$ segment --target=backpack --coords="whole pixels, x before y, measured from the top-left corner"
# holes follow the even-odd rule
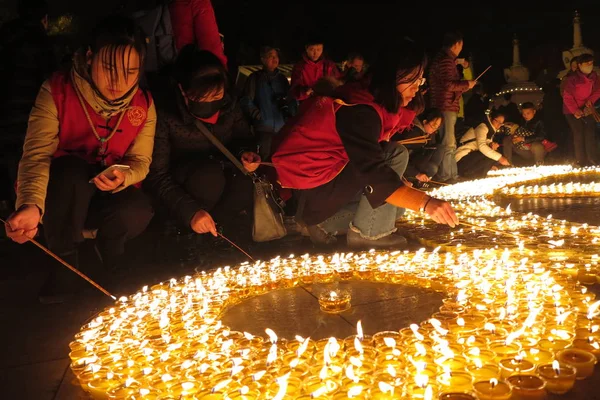
[[[172,26],[168,2],[165,2],[152,8],[135,12],[132,16],[146,37],[147,49],[145,72],[157,72],[165,66],[174,62],[177,55]]]

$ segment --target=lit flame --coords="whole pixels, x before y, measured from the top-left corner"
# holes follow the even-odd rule
[[[297,357],[301,357],[302,355],[306,350],[309,344],[310,340],[310,338],[306,338],[299,347],[297,351]]]
[[[416,324],[412,324],[411,323],[410,328],[413,332],[416,338],[421,341],[425,339],[423,335],[418,332],[419,326]]]
[[[127,378],[125,383],[125,387],[128,387],[132,385],[135,381],[135,379],[131,378]]]
[[[552,363],[552,367],[556,374],[559,375],[560,375],[560,366],[558,361],[556,360],[555,359]]]
[[[383,340],[386,346],[393,348],[397,347],[396,346],[396,342],[395,339],[387,337],[386,336]]]
[[[232,379],[226,379],[224,380],[213,387],[212,392],[218,392],[222,389],[224,388],[232,382]],[[183,386],[187,383],[192,385],[189,389],[185,389],[188,390],[189,390],[194,387],[193,386],[193,383],[189,382],[184,382],[183,384],[182,382],[182,387],[186,388]]]
[[[491,380],[490,378],[490,386],[493,388],[498,385],[498,380],[496,378],[492,378]]]
[[[266,371],[264,370],[256,372],[253,376],[253,381],[259,381],[266,373]]]
[[[337,293],[335,291],[331,291],[329,295],[331,300],[335,300],[337,297]]]
[[[457,325],[461,327],[464,327],[465,326],[465,322],[463,318],[458,318],[457,321]]]
[[[433,391],[431,386],[427,386],[426,390],[425,391],[424,400],[432,400],[433,396]]]
[[[592,319],[600,314],[600,301],[597,301],[589,307],[588,312],[588,316],[587,314],[588,319]]]
[[[277,358],[277,346],[278,345],[274,344],[270,347],[269,353],[267,359],[267,364],[269,365],[273,363]]]
[[[325,386],[323,386],[311,393],[311,398],[314,398],[319,397],[327,393],[328,389],[327,390],[327,386],[323,385]]]
[[[394,387],[391,385],[387,383],[383,382],[379,381],[381,382],[378,382],[378,386],[381,392],[384,393],[389,393],[393,395],[394,391]]]
[[[328,374],[327,373],[327,366],[323,366],[323,367],[320,371],[319,376],[322,381],[326,379]]]
[[[247,332],[245,332],[243,333],[245,338],[248,340],[252,340],[254,337],[255,336]]]
[[[270,340],[272,344],[276,344],[278,339],[277,335],[275,333],[272,329],[268,328],[266,328],[265,331],[269,337]]]
[[[358,396],[362,393],[363,390],[363,386],[359,385],[355,385],[348,390],[347,394],[349,398],[352,398]]]
[[[415,381],[416,385],[422,388],[423,388],[427,385],[429,378],[427,375],[421,374],[417,374],[415,377]]]
[[[492,332],[493,334],[495,331],[495,325],[491,323],[485,323],[484,328],[484,329]]]
[[[347,366],[345,371],[346,375],[347,378],[356,383],[360,380],[359,379],[355,374],[353,369],[353,365],[348,365],[350,366]]]
[[[358,337],[355,337],[354,342],[354,346],[357,351],[362,355],[364,351],[362,346]]]
[[[291,373],[289,371],[288,373],[281,377],[277,379],[278,382],[280,387],[279,388],[277,395],[272,399],[276,400],[280,400],[283,399],[286,394],[287,390],[288,383],[288,379]]]
[[[364,336],[361,322],[360,319],[357,323],[357,336],[361,342],[364,338]]]
[[[169,374],[168,373],[163,375],[162,376],[161,378],[163,382],[167,382],[173,379],[173,377]]]
[[[388,365],[387,370],[388,374],[393,377],[395,378],[397,374],[396,370],[392,365]]]
[[[150,392],[150,390],[145,388],[141,388],[139,392],[141,396],[145,396],[149,394]]]

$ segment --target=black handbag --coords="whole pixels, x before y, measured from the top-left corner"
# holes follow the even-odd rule
[[[211,133],[201,121],[195,119],[195,125],[206,138],[216,147],[245,175],[249,176],[252,180],[254,185],[253,204],[253,218],[252,237],[255,242],[263,242],[283,238],[288,234],[284,223],[283,210],[285,203],[275,192],[273,186],[266,177],[258,175],[245,169],[241,162]]]

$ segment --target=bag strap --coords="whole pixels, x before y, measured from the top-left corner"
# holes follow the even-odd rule
[[[203,135],[216,147],[245,175],[252,177],[255,175],[247,170],[245,168],[235,156],[222,144],[220,140],[213,135],[200,120],[194,118],[194,123]]]

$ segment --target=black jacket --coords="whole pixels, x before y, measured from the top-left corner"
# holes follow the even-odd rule
[[[184,224],[188,226],[194,214],[204,207],[185,190],[174,178],[173,170],[179,163],[184,161],[214,158],[226,160],[225,156],[199,131],[194,122],[194,118],[188,112],[183,102],[181,95],[177,95],[175,110],[158,110],[158,116],[153,155],[150,171],[144,183],[144,187],[156,197]],[[204,124],[237,158],[243,150],[256,151],[256,144],[248,123],[244,117],[243,113],[236,100],[228,97],[228,104],[221,110],[216,124]]]

